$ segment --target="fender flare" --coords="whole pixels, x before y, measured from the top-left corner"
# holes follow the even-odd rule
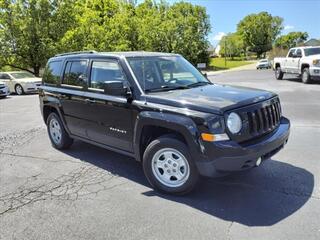
[[[51,101],[44,101],[41,111],[42,111],[43,118],[46,125],[46,122],[44,118],[44,114],[43,111],[45,107],[49,107],[55,109],[58,114],[59,117],[62,122],[63,126],[68,134],[70,135],[71,134],[66,123],[66,121],[64,117],[63,111],[61,107],[61,105],[58,99],[54,98],[53,98],[49,100]]]
[[[134,129],[133,144],[135,156],[136,160],[142,161],[142,157],[140,153],[140,142],[142,135],[142,131],[143,127],[148,126],[163,127],[180,133],[184,137],[186,141],[192,157],[196,160],[196,156],[202,153],[201,148],[201,144],[199,141],[199,132],[197,127],[194,121],[190,118],[186,116],[169,113],[145,111],[138,114],[135,124]]]

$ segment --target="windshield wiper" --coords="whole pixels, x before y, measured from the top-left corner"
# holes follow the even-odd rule
[[[158,92],[162,91],[175,90],[185,89],[189,89],[189,86],[177,85],[179,86],[164,85],[159,88],[146,89],[145,91],[148,92]]]
[[[190,84],[189,84],[186,86],[190,88],[195,87],[207,85],[211,85],[214,83],[208,82],[198,82]]]

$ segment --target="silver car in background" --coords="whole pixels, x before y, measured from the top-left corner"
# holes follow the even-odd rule
[[[18,95],[22,95],[26,93],[34,93],[38,92],[38,89],[41,85],[41,78],[39,78],[28,72],[22,71],[19,71],[15,72],[0,72],[0,81],[4,82],[9,88],[9,92],[14,92]]]
[[[8,96],[10,93],[9,88],[4,82],[0,81],[0,98],[4,98]]]
[[[261,61],[260,59],[256,65],[256,69],[261,69],[265,68],[266,69],[270,69],[272,65],[271,64],[269,60],[267,59],[261,59]]]

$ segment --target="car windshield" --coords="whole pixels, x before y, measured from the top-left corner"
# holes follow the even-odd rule
[[[305,55],[306,56],[315,55],[320,54],[320,47],[316,47],[318,48],[308,48],[304,49]]]
[[[11,73],[11,76],[16,79],[30,78],[34,78],[35,76],[33,74],[26,72],[17,72],[15,73]]]
[[[159,56],[153,57],[146,56],[144,57],[127,57],[128,61],[133,71],[135,76],[139,82],[140,86],[147,92],[158,91],[165,91],[179,89],[184,89],[194,87],[203,86],[201,85],[211,84],[196,68],[181,56]]]
[[[260,60],[261,64],[262,63],[268,62],[268,60]]]

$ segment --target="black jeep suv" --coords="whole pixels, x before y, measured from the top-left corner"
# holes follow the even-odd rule
[[[93,51],[68,53],[57,55],[48,61],[43,78],[43,85],[39,93],[41,110],[53,146],[58,149],[65,149],[71,146],[74,138],[133,157],[142,163],[145,175],[153,187],[164,192],[183,194],[193,189],[199,176],[219,176],[232,172],[251,168],[268,159],[280,150],[288,140],[290,125],[289,120],[282,116],[280,102],[277,95],[268,91],[212,84],[202,74],[180,55],[174,54],[139,52],[98,53]]]

